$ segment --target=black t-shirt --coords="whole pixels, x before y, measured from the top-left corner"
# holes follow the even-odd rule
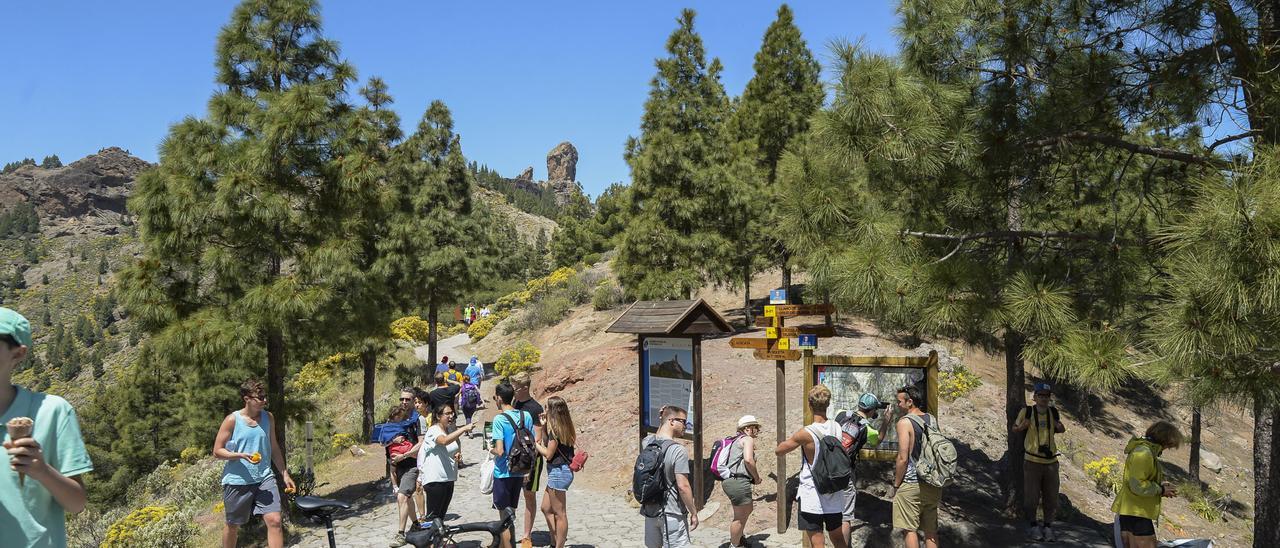
[[[443,387],[439,387],[429,393],[428,398],[433,410],[440,405],[445,404],[454,405],[460,389],[458,385],[449,384]]]
[[[549,463],[550,468],[570,464],[575,454],[576,449],[572,446],[562,444],[558,444],[557,449],[553,457]]]
[[[534,426],[541,426],[540,415],[544,412],[544,408],[535,400],[531,398],[530,399],[512,403],[515,409],[527,412],[532,416]]]

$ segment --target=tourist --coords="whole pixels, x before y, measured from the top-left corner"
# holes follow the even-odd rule
[[[547,400],[546,412],[540,419],[546,432],[546,443],[536,443],[537,450],[547,462],[547,484],[541,509],[544,515],[556,548],[564,548],[567,537],[568,522],[567,513],[567,491],[574,480],[574,473],[570,467],[575,455],[576,431],[565,399],[555,395]]]
[[[1060,479],[1055,435],[1066,430],[1060,419],[1058,409],[1051,405],[1052,389],[1050,384],[1042,382],[1034,385],[1033,392],[1034,404],[1019,411],[1012,432],[1025,433],[1023,466],[1024,512],[1029,522],[1028,535],[1032,541],[1054,542],[1056,538],[1051,525],[1057,511]],[[1038,506],[1043,508],[1043,521],[1038,523],[1036,519]]]
[[[446,375],[438,372],[435,376],[435,389],[430,392],[428,397],[431,409],[446,404],[453,406],[455,405],[461,388],[461,384],[451,384],[446,381]],[[461,451],[454,453],[460,467],[462,465],[461,458]],[[434,414],[432,423],[434,424]],[[452,414],[450,419],[453,420]]]
[[[487,305],[482,307],[479,314],[480,318],[488,318],[491,314],[491,312]]]
[[[283,477],[286,494],[295,491],[295,484],[289,473],[272,426],[275,422],[274,416],[265,410],[267,402],[265,390],[260,380],[250,379],[241,384],[239,392],[245,407],[226,416],[220,425],[213,448],[213,457],[225,461],[221,482],[223,491],[225,522],[222,538],[223,548],[234,548],[237,544],[238,528],[255,515],[262,515],[267,531],[267,544],[272,548],[281,548],[285,544],[281,514],[281,496],[272,468],[273,462]]]
[[[82,475],[92,471],[93,465],[86,450],[75,409],[60,396],[36,392],[11,384],[12,374],[33,350],[30,324],[26,318],[10,308],[0,307],[0,413],[0,439],[6,439],[3,445],[9,462],[0,473],[0,516],[4,516],[4,525],[0,527],[0,546],[11,547],[38,546],[64,546],[68,545],[65,514],[82,512],[87,502],[87,493]],[[23,438],[20,429],[30,430]],[[7,428],[10,421],[14,421],[14,429]]]
[[[434,372],[437,373],[444,373],[450,369],[450,364],[448,356],[442,356],[440,362],[436,366]]]
[[[728,450],[727,460],[730,476],[722,481],[722,489],[732,505],[733,516],[730,526],[730,546],[736,548],[744,545],[744,532],[747,521],[754,508],[752,486],[760,484],[762,480],[757,470],[755,456],[755,444],[762,427],[753,415],[745,415],[738,420],[737,427],[738,437]]]
[[[459,364],[450,362],[448,370],[445,371],[445,381],[450,384],[460,386],[463,381],[464,373],[457,370]]]
[[[470,377],[471,381],[477,388],[481,386],[483,378],[485,373],[483,363],[479,360],[477,356],[473,355],[470,358],[467,366],[464,371],[464,375]]]
[[[404,535],[413,524],[412,518],[417,515],[414,496],[418,482],[418,471],[414,460],[418,439],[410,435],[409,430],[394,435],[386,446],[386,452],[391,464],[391,476],[397,504],[398,526],[392,541],[392,546],[402,546],[405,542]],[[393,408],[387,420],[388,423],[397,423],[407,421],[409,416],[402,407],[397,406]]]
[[[827,413],[832,393],[826,386],[819,384],[809,389],[807,397],[810,410],[813,415],[813,422],[796,431],[792,436],[779,444],[774,452],[779,458],[799,447],[802,453],[802,464],[798,478],[799,484],[797,492],[798,508],[797,526],[807,538],[811,546],[819,548],[825,546],[823,533],[825,529],[833,547],[844,548],[846,541],[843,536],[842,513],[846,505],[847,493],[843,490],[825,494],[819,493],[814,478],[812,463],[821,457],[820,452],[822,448],[818,441],[824,436],[833,436],[840,440],[842,433],[840,427],[834,420],[828,420]]]
[[[862,524],[855,516],[857,494],[856,477],[856,464],[860,450],[867,445],[874,447],[880,443],[879,430],[872,425],[870,421],[878,417],[880,410],[888,406],[888,402],[881,402],[875,394],[863,393],[859,398],[855,411],[843,410],[836,413],[835,422],[839,424],[846,435],[842,442],[849,457],[851,474],[849,486],[845,491],[847,499],[842,515],[842,533],[845,539],[852,543],[852,530]],[[879,421],[882,430],[888,419],[887,415]]]
[[[661,469],[665,484],[663,501],[658,504],[642,504],[640,513],[645,517],[644,540],[646,548],[683,548],[692,546],[690,533],[697,528],[699,522],[689,477],[690,471],[688,454],[684,446],[674,440],[685,432],[688,424],[687,413],[684,409],[674,406],[665,406],[659,411],[660,424],[656,433],[648,436],[641,443],[641,447],[654,449],[642,449],[642,458],[645,450],[657,450],[662,454]]]
[[[474,430],[475,424],[469,424],[461,428],[454,428],[454,418],[455,410],[451,404],[442,404],[433,409],[434,423],[424,435],[417,454],[417,465],[420,471],[420,481],[426,494],[428,505],[424,522],[430,522],[436,519],[444,520],[453,496],[458,469],[453,455],[459,452],[458,440],[462,435]]]
[[[546,444],[545,426],[539,421],[544,412],[543,407],[531,397],[530,391],[531,377],[529,373],[523,371],[511,376],[510,382],[515,391],[514,408],[528,413],[534,420],[533,430],[536,443]],[[531,537],[537,509],[536,493],[542,488],[542,473],[545,466],[545,461],[540,455],[534,459],[533,468],[526,477],[526,481],[522,492],[525,504],[524,512],[523,535],[521,542],[521,548],[531,548],[532,544]]]
[[[473,382],[471,377],[465,375],[457,399],[465,418],[465,424],[470,425],[473,421],[473,417],[483,398],[478,386]]]
[[[507,455],[510,451],[515,440],[517,425],[527,430],[533,430],[534,424],[532,416],[511,406],[516,392],[510,383],[504,382],[495,387],[494,401],[499,409],[499,416],[493,423],[494,445],[489,451],[496,457],[494,461],[492,498],[494,507],[499,513],[500,520],[513,513],[518,506],[525,479],[523,474],[514,474],[510,471]],[[501,536],[501,547],[512,548],[511,529],[504,529]]]
[[[904,414],[895,425],[898,442],[898,453],[895,463],[893,509],[893,528],[902,530],[906,548],[918,548],[920,544],[918,531],[923,531],[927,548],[937,548],[939,544],[938,535],[938,507],[941,497],[941,488],[920,481],[917,475],[916,465],[922,450],[923,426],[933,427],[937,426],[937,419],[926,412],[923,394],[920,388],[913,384],[898,389],[896,396],[899,408]]]
[[[1149,427],[1142,438],[1132,438],[1127,444],[1122,480],[1111,508],[1116,515],[1113,528],[1118,546],[1126,548],[1156,548],[1157,540],[1154,523],[1161,514],[1162,498],[1176,496],[1176,489],[1166,481],[1159,457],[1163,450],[1180,447],[1183,438],[1177,427],[1166,421],[1159,421]]]

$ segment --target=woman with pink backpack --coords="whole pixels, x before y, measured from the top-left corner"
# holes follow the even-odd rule
[[[762,428],[754,415],[745,415],[738,420],[737,433],[728,447],[721,449],[727,452],[723,458],[713,457],[713,465],[721,469],[718,475],[723,473],[722,489],[732,505],[733,513],[730,529],[730,546],[735,547],[743,546],[745,525],[754,508],[752,486],[762,481],[757,470],[755,456],[755,440]]]

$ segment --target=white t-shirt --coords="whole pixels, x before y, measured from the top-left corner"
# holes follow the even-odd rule
[[[433,425],[427,430],[418,453],[417,459],[418,467],[420,471],[419,480],[421,484],[444,482],[453,482],[457,480],[457,468],[453,455],[459,451],[459,444],[456,439],[445,447],[436,443],[436,438],[447,435],[441,425]]]

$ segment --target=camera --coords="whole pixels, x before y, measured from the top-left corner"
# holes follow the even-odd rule
[[[1048,444],[1041,444],[1038,449],[1039,454],[1042,455],[1048,456],[1053,454]]]

